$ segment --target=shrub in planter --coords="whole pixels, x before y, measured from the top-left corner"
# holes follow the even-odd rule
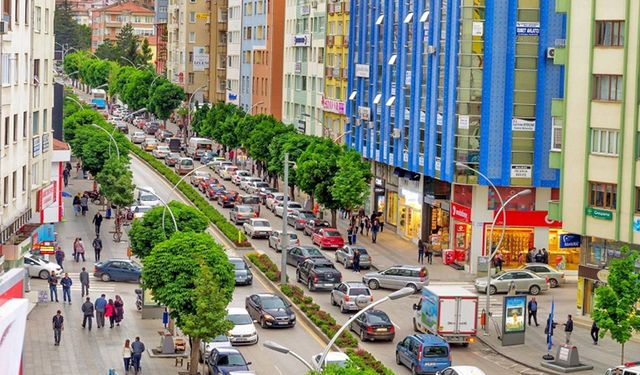
[[[347,349],[346,353],[350,358],[358,367],[363,368],[369,368],[373,370],[377,373],[381,375],[393,375],[394,373],[383,365],[382,363],[375,358],[368,352],[363,349],[359,348],[357,349]]]
[[[285,285],[281,285],[280,288],[281,292],[288,297],[291,297],[293,294],[293,292],[290,285],[288,284],[283,284]]]

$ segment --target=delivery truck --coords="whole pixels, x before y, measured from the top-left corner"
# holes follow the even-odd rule
[[[444,338],[448,343],[467,345],[474,342],[477,330],[478,296],[470,291],[459,286],[427,286],[422,289],[421,301],[413,306],[414,312],[413,320],[414,330],[438,335]]]

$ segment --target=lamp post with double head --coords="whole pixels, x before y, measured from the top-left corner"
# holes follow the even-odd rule
[[[295,358],[302,363],[305,367],[311,371],[315,370],[313,366],[303,359],[303,357],[288,348],[281,345],[275,342],[271,341],[267,341],[263,343],[263,346],[271,350],[284,354],[289,354]]]

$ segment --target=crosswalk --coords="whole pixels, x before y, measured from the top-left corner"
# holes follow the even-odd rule
[[[115,283],[111,282],[103,282],[93,276],[90,271],[90,291],[92,295],[97,293],[102,294],[113,295],[115,292]],[[79,277],[79,272],[69,272],[68,274],[72,281],[71,291],[81,293],[81,283]],[[44,287],[41,287],[38,282],[33,282],[37,279],[32,279],[32,288],[39,289],[44,289],[48,291],[46,280],[42,280]]]

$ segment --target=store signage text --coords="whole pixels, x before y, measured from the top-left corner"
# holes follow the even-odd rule
[[[516,35],[519,36],[538,36],[540,32],[540,23],[538,22],[517,22],[516,25]]]
[[[205,47],[194,47],[193,54],[193,71],[203,71],[209,67],[209,54],[205,52]]]
[[[535,120],[533,121],[526,120],[517,118],[513,118],[512,121],[512,131],[525,131],[534,132],[535,130],[536,124]]]
[[[308,34],[299,34],[293,36],[293,46],[299,46],[306,47],[310,46],[310,35]]]
[[[43,153],[48,151],[50,146],[50,135],[48,134],[44,134],[42,137],[42,151]]]
[[[532,165],[524,164],[512,164],[511,169],[511,178],[531,178],[532,176]]]
[[[39,156],[41,152],[41,139],[40,137],[36,137],[32,139],[32,156],[35,157]]]
[[[356,77],[365,78],[369,78],[370,74],[369,72],[370,68],[369,65],[365,64],[355,64],[355,75]]]
[[[323,95],[321,98],[321,103],[324,111],[331,112],[339,114],[345,114],[345,104],[343,101],[327,98]]]
[[[52,204],[56,202],[56,195],[57,197],[56,191],[57,191],[55,183],[52,183],[38,191],[37,198],[38,202],[37,206],[39,212],[46,208]]]
[[[561,234],[559,237],[560,242],[559,245],[560,248],[579,248],[581,244],[581,236],[576,234]]]
[[[451,218],[460,221],[467,223],[471,223],[471,208],[466,207],[461,205],[454,202],[452,202],[450,207],[451,209],[450,214],[451,212]]]
[[[228,100],[233,101],[234,101],[238,100],[238,96],[237,94],[232,92],[228,92]]]
[[[610,221],[613,219],[613,212],[608,210],[599,209],[597,208],[587,207],[585,211],[586,215],[596,219],[598,219]]]

